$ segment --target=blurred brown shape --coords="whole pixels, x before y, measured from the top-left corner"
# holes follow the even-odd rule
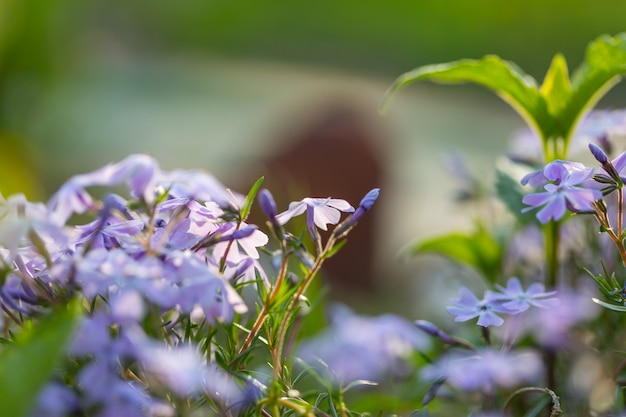
[[[370,114],[355,104],[333,103],[322,106],[296,125],[283,133],[280,142],[284,145],[264,162],[265,187],[273,193],[280,211],[285,210],[290,201],[300,200],[305,197],[329,197],[345,199],[356,208],[360,200],[370,189],[381,186],[383,174],[383,156],[376,145],[381,143],[379,139],[381,128],[378,122],[379,116],[372,108]],[[323,279],[332,286],[339,286],[346,290],[371,291],[375,286],[376,220],[376,205],[350,233],[346,244],[337,255],[326,262],[322,270]]]

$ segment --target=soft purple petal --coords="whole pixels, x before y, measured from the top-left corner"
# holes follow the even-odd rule
[[[500,326],[505,322],[502,318],[498,316],[494,313],[489,311],[485,311],[480,314],[477,324],[484,327],[493,326]]]
[[[284,225],[292,218],[296,216],[300,215],[305,212],[307,208],[307,204],[303,200],[298,202],[291,202],[289,206],[288,210],[281,213],[276,216],[276,219],[280,225]]]
[[[551,218],[555,220],[559,220],[565,215],[566,209],[565,199],[561,196],[556,196],[552,199],[546,204],[546,206],[537,213],[537,217],[543,225],[548,222]]]
[[[321,229],[325,231],[327,230],[327,224],[337,224],[340,219],[340,213],[337,209],[327,206],[319,206],[314,209],[314,221],[316,226]]]

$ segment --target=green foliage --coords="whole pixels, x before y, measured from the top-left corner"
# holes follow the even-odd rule
[[[466,59],[444,64],[430,65],[417,68],[398,77],[385,96],[382,106],[383,110],[387,108],[392,97],[402,88],[414,82],[422,80],[430,80],[442,83],[459,83],[472,82],[494,90],[497,94],[512,106],[528,123],[539,131],[548,134],[553,130],[552,122],[545,100],[539,91],[535,80],[513,64],[498,57],[489,55],[480,60],[472,60]]]
[[[244,221],[246,220],[250,212],[252,205],[257,194],[264,180],[264,177],[260,177],[253,185],[249,191],[246,197],[243,205],[241,209],[241,220]]]
[[[444,64],[419,67],[400,76],[391,87],[383,100],[382,109],[386,109],[391,99],[400,89],[416,81],[427,80],[443,83],[474,83],[491,89],[513,107],[538,134],[543,142],[545,161],[565,158],[571,135],[580,117],[595,104],[613,86],[619,81],[621,75],[626,73],[626,34],[621,34],[614,37],[602,36],[589,45],[584,62],[576,71],[570,83],[567,65],[562,55],[555,56],[542,84],[539,88],[536,81],[513,64],[496,56],[487,56],[480,60],[462,60]]]
[[[527,224],[530,222],[534,221],[534,213],[522,213],[522,209],[526,206],[522,202],[522,198],[524,193],[518,181],[514,179],[506,173],[500,170],[496,170],[496,179],[495,188],[497,197],[503,202],[508,209],[516,218],[521,224]]]
[[[33,405],[34,400],[42,387],[48,379],[63,356],[65,347],[71,336],[77,321],[79,306],[77,302],[71,302],[65,307],[56,311],[39,322],[24,327],[17,335],[13,344],[4,346],[0,354],[0,397],[4,400],[0,409],[0,417],[18,417],[25,416]]]
[[[454,233],[429,239],[419,241],[411,245],[406,252],[407,255],[412,256],[427,253],[435,253],[446,257],[457,262],[474,268],[480,272],[493,283],[496,278],[501,264],[502,256],[502,250],[501,246],[484,228],[479,226],[473,233]]]

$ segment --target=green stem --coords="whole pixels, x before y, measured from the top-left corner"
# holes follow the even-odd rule
[[[559,247],[559,240],[560,222],[552,221],[544,228],[545,240],[546,270],[546,276],[545,283],[548,290],[552,290],[556,287],[559,267],[558,257]]]
[[[287,258],[284,254],[283,257],[279,273],[273,288],[264,304],[262,309],[245,341],[239,350],[237,355],[240,355],[247,350],[257,335],[270,312],[270,309],[274,302],[279,292],[285,278],[287,270]]]
[[[544,228],[545,238],[546,272],[545,282],[548,291],[554,290],[557,284],[557,279],[559,267],[558,257],[559,247],[559,238],[560,222],[552,221]],[[546,370],[546,382],[548,387],[556,389],[556,362],[557,358],[555,350],[546,349],[544,353],[544,358]]]

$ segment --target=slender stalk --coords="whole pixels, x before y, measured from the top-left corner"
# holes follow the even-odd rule
[[[285,317],[287,318],[292,317],[299,305],[300,300],[319,271],[323,263],[326,253],[332,249],[335,243],[336,239],[331,235],[327,241],[323,250],[319,252],[312,267],[296,292],[291,299],[288,305]],[[278,377],[282,372],[282,367],[280,364],[283,354],[287,331],[289,326],[289,319],[282,321],[281,325],[278,332],[276,350],[272,353],[275,362],[274,372]]]
[[[618,187],[617,191],[618,195],[618,210],[617,214],[618,228],[617,233],[619,237],[620,244],[619,246],[623,248],[623,243],[622,239],[623,233],[623,189],[622,187]]]
[[[545,238],[546,264],[546,276],[545,280],[548,290],[554,290],[557,284],[557,279],[559,266],[558,259],[560,222],[552,221],[544,228]],[[546,383],[548,387],[556,388],[556,365],[557,359],[556,352],[547,348],[544,352],[544,359],[546,371]]]
[[[248,349],[252,342],[256,337],[260,329],[269,315],[270,308],[279,292],[287,272],[287,257],[283,256],[278,276],[274,286],[263,307],[260,313],[257,317],[250,332],[238,352],[238,354],[242,354],[247,349]]]
[[[306,290],[319,270],[323,262],[321,257],[318,257],[315,262],[312,268],[309,272],[298,290],[292,297],[285,313],[285,320],[282,321],[278,333],[276,346],[272,354],[274,361],[274,371],[275,377],[282,375],[282,359],[285,343],[286,335],[289,325],[289,318],[293,316],[299,304],[299,301]]]
[[[560,399],[555,392],[548,388],[534,387],[526,387],[517,390],[508,397],[504,405],[503,409],[506,413],[506,411],[512,401],[515,397],[525,393],[531,392],[544,393],[548,395],[552,398],[552,406],[550,414],[550,417],[557,417],[564,413],[563,412],[560,406]]]
[[[556,287],[559,265],[558,259],[559,245],[559,240],[560,222],[552,221],[544,228],[545,240],[546,270],[546,276],[545,283],[548,290],[552,290]]]

